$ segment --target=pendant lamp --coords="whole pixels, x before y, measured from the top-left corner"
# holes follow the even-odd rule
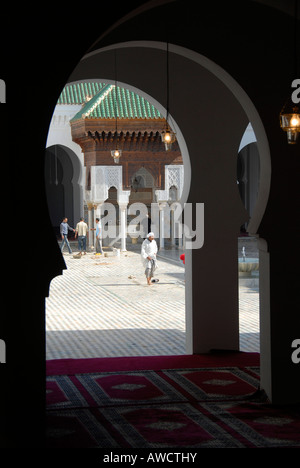
[[[161,136],[162,140],[165,145],[165,147],[166,151],[170,151],[172,147],[172,143],[174,143],[176,139],[176,134],[174,133],[169,125],[168,121],[169,117],[169,44],[167,41],[167,105],[166,122],[164,130],[161,132]]]
[[[300,109],[298,105],[299,99],[295,100],[293,95],[296,93],[292,93],[291,98],[290,96],[282,109],[279,116],[281,129],[286,132],[288,144],[296,144],[299,138],[300,128]],[[296,87],[299,82],[297,72],[298,74],[298,68],[297,64],[298,58],[298,16],[298,0],[295,0],[294,17],[295,24],[294,29],[294,72],[296,77],[292,83],[292,87]]]
[[[117,99],[117,89],[118,91],[117,84],[117,66],[116,53],[116,49],[115,52],[115,78],[114,97],[114,111],[116,122],[116,127],[115,131],[116,135],[116,145],[115,149],[111,151],[111,155],[113,158],[115,163],[119,163],[120,158],[122,155],[122,151],[118,146],[118,133],[117,122],[118,118]]]

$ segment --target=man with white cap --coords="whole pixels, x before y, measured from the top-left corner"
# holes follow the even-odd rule
[[[145,273],[147,280],[148,285],[151,285],[151,279],[155,270],[157,267],[156,255],[158,250],[156,241],[154,239],[154,234],[155,233],[151,232],[147,234],[147,238],[143,241],[141,251],[141,256],[143,264],[145,268]]]

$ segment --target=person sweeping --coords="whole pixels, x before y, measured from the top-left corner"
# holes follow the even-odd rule
[[[145,273],[148,285],[151,285],[151,282],[156,282],[159,280],[152,280],[155,271],[157,267],[157,263],[156,256],[158,250],[156,241],[155,241],[153,232],[149,232],[142,244],[141,251],[141,256],[142,262],[145,268]]]

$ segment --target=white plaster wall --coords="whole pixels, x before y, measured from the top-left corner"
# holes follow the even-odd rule
[[[63,105],[57,104],[53,113],[50,125],[46,144],[46,148],[56,145],[61,145],[68,153],[71,159],[78,157],[79,167],[79,171],[77,165],[73,163],[73,168],[74,170],[72,183],[73,185],[73,206],[74,220],[79,220],[84,213],[83,203],[84,203],[85,176],[84,163],[84,156],[79,145],[72,140],[70,121],[75,114],[80,110],[81,105]]]
[[[257,141],[252,125],[249,123],[244,133],[241,141],[240,144],[238,152],[240,152],[243,148],[249,144]]]
[[[66,147],[71,149],[77,156],[83,166],[84,159],[83,158],[83,154],[79,145],[73,141],[72,142],[71,127],[69,121],[80,109],[82,105],[62,105],[58,104],[55,108],[50,125],[47,139],[46,148],[55,145],[62,145]]]

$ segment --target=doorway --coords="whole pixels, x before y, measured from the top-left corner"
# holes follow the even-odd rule
[[[247,233],[248,221],[241,228],[238,240],[238,260],[239,282],[239,311],[240,333],[240,347],[241,351],[255,352],[260,352],[260,328],[259,317],[260,313],[259,286],[259,277],[260,273],[259,262],[259,246],[257,237]],[[237,160],[237,183],[240,196],[244,206],[251,220],[256,204],[259,191],[260,177],[260,160],[256,138],[250,123],[246,129],[240,144]]]
[[[122,160],[118,165],[106,158],[109,153],[107,146],[112,134],[107,139],[102,120],[88,142],[98,146],[94,156],[95,166],[90,167],[83,150],[81,161],[77,156],[79,150],[72,148],[80,168],[78,173],[83,174],[81,181],[82,201],[78,198],[74,208],[77,213],[84,213],[84,218],[90,227],[87,256],[78,257],[77,240],[71,239],[72,255],[65,249],[63,254],[67,269],[61,277],[53,278],[46,304],[47,340],[47,359],[105,357],[121,356],[185,354],[185,266],[180,257],[183,252],[182,240],[179,244],[170,234],[162,249],[158,242],[158,283],[148,287],[140,257],[141,246],[147,232],[137,238],[131,230],[126,237],[126,250],[121,251],[120,234],[121,205],[120,198],[127,190],[130,194],[127,210],[127,226],[131,225],[135,217],[128,212],[135,203],[144,203],[151,221],[151,203],[157,204],[156,192],[164,189],[168,196],[167,202],[172,203],[179,200],[179,195],[183,190],[183,164],[165,164],[176,157],[178,163],[180,155],[178,150],[173,157],[163,151],[156,132],[134,132],[131,138],[129,132],[123,131],[125,138]],[[77,104],[81,106],[87,101],[83,94],[83,103],[70,104],[64,99],[59,99],[52,121],[57,122],[57,115],[62,115],[63,109],[68,118],[61,118],[62,122],[72,121],[73,116],[68,106],[72,107],[74,116],[78,110]],[[96,93],[103,88],[97,81],[97,86],[87,81],[68,84],[68,90],[63,89],[62,96],[74,95],[76,88]],[[64,204],[64,211],[69,213],[70,225],[75,228],[79,219],[71,216],[72,210],[65,205],[63,196],[56,199],[48,188],[49,211],[54,212],[58,204]],[[115,234],[111,237],[103,235],[101,256],[95,250],[95,239],[96,217],[100,220],[103,234],[111,228]],[[65,125],[65,131],[68,135],[63,134],[61,129],[60,140],[79,145],[72,140],[70,125]],[[60,171],[57,186],[63,186],[65,196],[67,185],[62,185],[63,172],[57,150],[56,159]],[[53,161],[47,153],[46,164],[46,179],[53,173]],[[139,103],[138,90],[130,91],[129,97]],[[101,203],[90,194],[100,192],[105,194]],[[72,166],[65,169],[69,183],[72,178]],[[55,144],[54,131],[50,129],[48,140]],[[152,105],[143,98],[143,105],[149,109]],[[122,88],[120,95],[127,96],[126,88]],[[99,168],[101,173],[94,175],[93,168]],[[160,113],[150,109],[151,116]],[[126,148],[128,153],[126,163],[122,164],[126,156]],[[87,139],[86,131],[83,136],[84,143]],[[148,148],[149,157],[143,149]],[[122,119],[118,124],[122,128]],[[143,135],[140,142],[139,133]],[[73,190],[70,182],[69,190]]]
[[[45,187],[47,198],[50,219],[56,235],[59,236],[59,226],[65,216],[67,216],[70,224],[72,226],[76,223],[80,216],[80,203],[82,196],[82,189],[80,183],[81,166],[77,156],[71,149],[63,145],[57,144],[46,147],[45,156]]]
[[[183,200],[193,203],[204,202],[205,212],[213,214],[205,217],[205,237],[204,246],[200,249],[190,249],[186,251],[185,275],[186,323],[186,352],[191,353],[207,352],[213,349],[239,349],[238,300],[238,273],[236,263],[236,235],[240,227],[248,221],[248,215],[240,199],[236,182],[236,160],[235,155],[246,125],[250,121],[255,131],[259,151],[261,180],[256,204],[247,228],[249,233],[256,235],[268,198],[270,178],[269,150],[265,133],[259,117],[249,98],[234,80],[215,64],[206,58],[194,52],[170,45],[172,70],[177,79],[171,83],[174,88],[173,95],[182,97],[173,102],[174,123],[185,164]],[[116,46],[121,52],[121,80],[131,89],[145,89],[144,95],[151,96],[152,102],[156,103],[159,110],[164,109],[160,103],[164,101],[160,84],[163,74],[163,64],[165,59],[164,44],[142,42],[138,43],[126,43],[107,47],[87,54],[72,74],[71,79],[77,81],[83,80],[87,73],[95,73],[101,55],[102,72],[113,81],[113,51]],[[215,96],[222,108],[231,110],[231,120],[223,113],[214,113],[210,106],[210,96]],[[215,294],[215,267],[220,264],[226,265],[226,275],[217,281],[218,295]],[[146,78],[150,64],[155,64],[156,80],[149,82]],[[184,98],[176,88],[179,82],[182,90],[182,83],[186,83]],[[207,314],[203,314],[196,304],[203,304]],[[196,107],[191,104],[198,98],[202,107]],[[195,122],[202,131],[195,133]],[[218,128],[218,139],[214,133],[214,128]],[[128,62],[137,66],[127,67]],[[191,112],[183,112],[187,107]],[[191,172],[191,160],[193,165],[193,172]],[[216,184],[212,188],[211,180]]]

